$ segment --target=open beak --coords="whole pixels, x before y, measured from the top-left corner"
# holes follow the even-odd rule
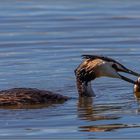
[[[122,72],[130,74],[136,76],[140,76],[140,74],[126,68],[122,69],[117,71],[120,72]],[[124,76],[118,73],[121,78],[122,79],[130,83],[135,84],[136,84],[136,81],[135,81]]]

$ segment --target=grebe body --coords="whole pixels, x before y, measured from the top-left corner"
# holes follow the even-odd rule
[[[52,103],[63,102],[68,100],[69,98],[69,97],[58,94],[52,93],[51,91],[41,90],[34,88],[11,88],[13,89],[4,90],[0,91],[0,106],[4,106],[17,105],[34,104],[40,104],[45,103],[47,104]]]

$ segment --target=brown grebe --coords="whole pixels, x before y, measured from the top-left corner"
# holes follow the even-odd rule
[[[30,104],[30,105],[39,104],[49,104],[58,103],[62,103],[68,100],[69,98],[69,97],[54,93],[50,91],[35,89],[37,88],[14,88],[6,90],[1,90],[0,93],[0,106],[8,106],[15,105],[13,106],[18,105],[20,108],[20,106]]]
[[[137,73],[127,68],[118,62],[114,60],[111,58],[102,56],[94,55],[83,55],[84,60],[83,61],[77,68],[75,71],[77,87],[79,95],[80,96],[87,96],[92,97],[90,96],[95,96],[95,95],[92,89],[91,85],[91,81],[99,77],[101,77],[106,76],[104,77],[118,78],[126,81],[130,83],[135,84],[136,82],[131,79],[128,78],[120,74],[119,72],[122,72],[130,74],[137,76],[140,76],[140,74]]]

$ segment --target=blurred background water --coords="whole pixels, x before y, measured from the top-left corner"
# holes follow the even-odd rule
[[[102,138],[140,138],[140,120],[140,109],[139,102],[134,98],[133,91],[133,85],[117,79],[105,78],[98,79],[93,82],[93,87],[97,97],[92,101],[91,99],[83,100],[78,98],[75,82],[74,70],[81,61],[81,54],[100,54],[108,56],[118,60],[130,69],[140,72],[140,7],[140,0],[105,0],[79,0],[75,1],[55,0],[42,0],[38,1],[32,0],[6,0],[0,2],[0,89],[6,89],[14,87],[30,87],[49,90],[75,98],[65,103],[37,109],[0,109],[0,138],[47,138],[56,139],[75,138],[79,139]],[[130,77],[135,79],[135,77]]]

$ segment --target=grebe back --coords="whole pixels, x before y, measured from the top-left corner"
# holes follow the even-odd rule
[[[0,91],[0,106],[5,106],[16,105],[21,106],[19,105],[29,104],[33,104],[52,103],[63,102],[68,100],[69,98],[69,97],[58,94],[56,94],[50,91],[35,89],[37,88],[11,88],[13,89],[4,90]]]

